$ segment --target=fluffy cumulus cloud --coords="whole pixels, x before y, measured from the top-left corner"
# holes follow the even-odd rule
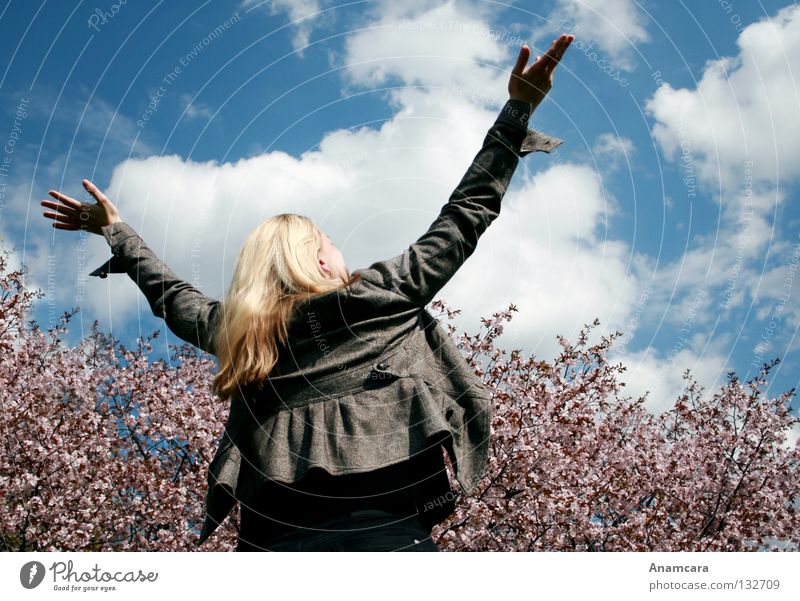
[[[506,64],[515,58],[518,47],[508,43],[515,38],[505,31],[492,28],[481,16],[477,6],[463,3],[457,5],[453,1],[422,8],[417,13],[395,6],[383,6],[369,27],[349,37],[345,45],[345,60],[349,82],[356,86],[376,87],[400,81],[405,85],[436,88],[446,87],[463,95],[475,103],[495,104],[503,99],[507,81]]]
[[[751,160],[753,179],[769,182],[796,180],[800,173],[800,163],[796,159],[800,150],[800,122],[797,118],[797,103],[800,96],[797,79],[800,68],[800,7],[790,6],[781,10],[774,16],[749,25],[741,33],[737,41],[738,55],[708,62],[695,89],[676,89],[667,82],[663,83],[645,107],[655,121],[653,133],[664,153],[673,159],[693,164],[697,172],[705,181],[715,183],[721,177],[723,182],[742,183],[745,167]]]
[[[638,6],[635,0],[558,0],[553,10],[548,16],[545,23],[536,30],[536,37],[546,41],[542,45],[543,49],[549,46],[550,38],[561,33],[572,33],[576,36],[575,47],[586,52],[606,53],[602,60],[621,69],[632,70],[637,63],[637,46],[648,41],[650,37],[647,30],[647,16]]]
[[[546,154],[533,153],[519,169],[532,169],[537,172],[506,194],[500,216],[483,237],[480,249],[457,274],[443,291],[443,296],[460,307],[481,311],[500,308],[513,301],[520,310],[508,331],[510,346],[520,344],[545,356],[555,350],[555,334],[574,335],[581,325],[598,317],[604,330],[619,324],[634,300],[637,278],[626,268],[631,250],[626,243],[609,239],[601,226],[618,211],[594,170],[584,165],[566,163],[555,166]],[[482,279],[492,281],[492,286],[479,286]],[[483,290],[478,298],[473,292],[477,289]]]

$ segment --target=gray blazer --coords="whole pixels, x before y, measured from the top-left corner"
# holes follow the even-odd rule
[[[444,445],[454,465],[457,480],[467,494],[473,492],[487,461],[492,395],[433,316],[425,308],[476,248],[479,237],[499,214],[502,200],[520,157],[534,151],[549,152],[564,141],[527,128],[531,104],[509,99],[489,131],[471,165],[429,229],[400,255],[359,270],[360,280],[348,287],[305,300],[289,323],[289,343],[267,381],[243,386],[231,399],[229,416],[217,450],[209,466],[206,515],[198,545],[203,543],[230,512],[236,502],[256,499],[259,484],[271,478],[290,483],[301,479],[311,466],[320,466],[333,475],[365,472],[400,462]],[[114,256],[89,275],[103,277],[110,273],[127,273],[139,286],[156,316],[162,317],[173,334],[207,352],[214,353],[212,337],[221,304],[176,276],[150,249],[129,224],[120,222],[101,228]],[[430,523],[441,521],[455,507],[442,460],[439,478],[429,482],[418,509],[433,508],[432,499],[446,499],[448,503],[437,502]]]

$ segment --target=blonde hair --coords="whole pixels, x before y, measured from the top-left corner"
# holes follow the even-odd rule
[[[354,274],[348,281],[325,278],[318,266],[318,253],[322,247],[322,233],[310,218],[292,213],[283,213],[264,221],[246,239],[240,251],[229,291],[222,305],[222,312],[213,336],[215,353],[219,361],[219,370],[213,380],[213,391],[223,399],[230,397],[236,389],[257,382],[260,388],[277,361],[280,346],[286,345],[288,323],[298,303],[315,295],[346,287],[358,280],[360,275]]]

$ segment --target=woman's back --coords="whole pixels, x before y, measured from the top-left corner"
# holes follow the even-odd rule
[[[366,269],[359,272],[361,279],[347,287],[305,300],[297,306],[287,326],[287,344],[281,350],[270,377],[277,380],[282,376],[295,376],[300,373],[309,380],[335,373],[366,362],[397,343],[414,328],[419,319],[420,307],[403,296],[388,291],[373,280],[375,275]]]

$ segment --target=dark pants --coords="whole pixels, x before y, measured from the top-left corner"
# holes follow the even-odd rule
[[[258,528],[250,525],[244,519],[236,551],[438,551],[437,547],[430,538],[430,532],[413,515],[408,517],[376,509],[368,509],[351,512],[312,527],[298,528],[282,535],[265,540],[259,536]]]

